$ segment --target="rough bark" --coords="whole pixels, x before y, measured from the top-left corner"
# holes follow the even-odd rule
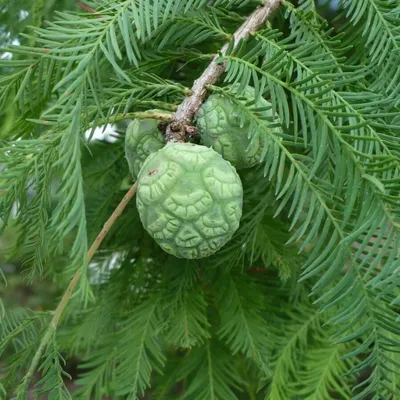
[[[199,110],[201,105],[205,98],[207,93],[206,85],[213,85],[224,72],[226,67],[225,63],[218,63],[219,55],[225,56],[229,43],[226,43],[221,49],[219,53],[216,55],[200,77],[195,81],[191,91],[191,95],[185,98],[175,113],[174,119],[169,125],[166,130],[166,142],[184,142],[186,134],[191,122]],[[279,6],[281,0],[265,0],[263,5],[257,8],[244,22],[233,35],[234,45],[234,50],[242,39],[246,39],[249,35],[262,27],[275,9]]]

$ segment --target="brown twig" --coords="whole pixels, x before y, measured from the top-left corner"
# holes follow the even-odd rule
[[[102,16],[98,14],[97,13],[97,11],[91,8],[85,4],[80,2],[75,4],[83,10],[89,13],[93,14],[97,14],[98,15],[94,15],[98,18],[101,18]]]
[[[88,129],[91,129],[94,125],[99,126],[103,125],[107,123],[111,124],[120,121],[134,119],[155,119],[168,122],[172,121],[174,116],[173,112],[164,111],[160,110],[150,110],[146,111],[143,111],[127,113],[122,113],[116,114],[112,116],[107,119],[100,119],[93,122],[89,124]]]
[[[79,268],[76,272],[69,284],[63,296],[54,313],[52,320],[47,328],[33,359],[27,373],[24,377],[22,382],[17,391],[23,392],[27,387],[37,367],[43,352],[50,340],[56,329],[64,311],[73,293],[75,288],[79,281],[82,273],[82,268]],[[126,206],[136,193],[137,185],[138,184],[134,183],[107,221],[89,249],[87,255],[86,265],[90,262],[104,238],[115,222],[122,213]]]
[[[184,142],[185,138],[186,128],[197,113],[207,93],[206,86],[214,84],[223,73],[226,67],[226,63],[219,63],[218,59],[226,54],[229,44],[230,43],[226,43],[212,61],[200,77],[195,81],[191,90],[192,94],[184,99],[176,111],[174,119],[167,128],[166,133],[166,142]],[[245,21],[233,35],[234,44],[233,47],[234,50],[242,39],[246,39],[250,34],[256,31],[263,26],[271,14],[279,5],[282,0],[265,0],[263,5],[257,8]]]

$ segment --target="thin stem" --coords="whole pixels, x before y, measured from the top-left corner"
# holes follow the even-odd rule
[[[198,112],[202,103],[206,97],[207,91],[206,86],[214,84],[224,72],[226,67],[225,62],[221,63],[220,58],[225,55],[228,49],[230,43],[226,43],[217,54],[199,78],[195,81],[191,90],[192,94],[185,98],[177,110],[173,122],[167,127],[166,134],[166,142],[185,142],[186,127]],[[244,22],[233,35],[234,44],[233,51],[237,47],[240,41],[247,38],[251,34],[255,32],[264,25],[267,20],[272,13],[279,5],[282,0],[265,0],[262,6],[258,7]]]
[[[88,258],[87,262],[89,263],[104,238],[117,219],[123,212],[126,206],[136,193],[137,187],[137,183],[134,183],[112,214],[104,225],[103,228],[96,238],[92,245],[88,251]]]
[[[18,390],[18,392],[26,389],[36,369],[43,352],[50,340],[56,329],[64,311],[73,293],[75,288],[79,281],[82,273],[82,267],[76,271],[55,311],[52,319],[46,330],[29,368]],[[87,254],[87,264],[90,262],[104,238],[115,222],[122,213],[126,206],[136,193],[137,187],[137,183],[134,183],[104,225],[102,229],[92,244]]]
[[[106,123],[113,123],[124,120],[137,119],[155,119],[169,122],[173,120],[174,114],[171,112],[156,110],[148,110],[150,111],[145,111],[126,113],[121,113],[114,115],[107,119],[99,119],[93,123],[89,124],[88,129],[92,128],[94,125],[99,126],[103,125]]]

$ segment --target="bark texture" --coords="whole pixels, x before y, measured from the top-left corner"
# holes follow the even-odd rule
[[[199,110],[206,96],[207,92],[206,86],[214,84],[224,72],[226,67],[225,63],[218,63],[219,54],[217,54],[203,73],[194,83],[192,87],[192,94],[184,99],[184,100],[178,108],[175,114],[174,119],[169,125],[166,130],[166,142],[184,142],[187,131],[190,130],[190,124],[193,119]],[[234,45],[234,50],[242,39],[246,39],[249,35],[262,27],[275,9],[279,6],[281,0],[265,0],[263,5],[257,8],[244,22],[233,35]],[[229,43],[226,43],[221,49],[219,53],[225,56]]]

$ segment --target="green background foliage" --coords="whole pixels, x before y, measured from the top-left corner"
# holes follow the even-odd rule
[[[232,35],[259,3],[257,0],[100,0],[86,3],[84,10],[71,2],[0,2],[2,24],[0,39],[11,56],[0,60],[0,215],[2,220],[1,397],[24,399],[30,386],[37,395],[55,399],[139,398],[144,395],[151,399],[397,399],[399,379],[400,6],[396,0],[342,0],[334,17],[312,0],[284,1],[263,28],[233,50]],[[86,265],[87,249],[132,182],[124,155],[125,123],[140,113],[155,110],[171,114],[224,43],[232,42],[225,56],[226,72],[217,84],[207,88],[232,100],[249,123],[249,135],[264,142],[265,153],[259,166],[239,172],[244,186],[243,220],[232,240],[212,257],[195,261],[177,259],[163,252],[141,227],[134,200],[115,224],[90,264]],[[60,295],[77,269],[83,269],[77,293],[72,298],[57,332],[51,335],[33,380],[27,372]],[[3,258],[21,265],[16,270],[44,295],[38,303],[17,307],[11,295],[16,293]],[[238,101],[228,84],[251,85],[257,92],[254,104]],[[261,96],[270,101],[276,114],[269,119],[255,105]],[[74,390],[67,387],[70,363],[77,364]],[[96,127],[114,125],[113,136],[99,137]],[[29,8],[27,20],[17,22],[21,9]],[[21,32],[19,46],[9,45]]]

